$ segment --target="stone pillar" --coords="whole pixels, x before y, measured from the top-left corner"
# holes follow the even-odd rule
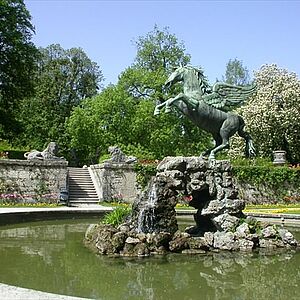
[[[134,166],[130,164],[123,163],[103,162],[105,163],[90,166],[90,173],[97,191],[98,196],[100,201],[124,201],[129,203],[133,202],[137,195],[136,174],[134,170]]]
[[[286,158],[286,151],[282,150],[275,150],[277,151],[273,151],[274,159],[273,164],[277,166],[281,166],[286,164],[287,163]]]

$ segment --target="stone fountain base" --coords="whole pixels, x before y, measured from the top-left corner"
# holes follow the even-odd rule
[[[229,161],[216,161],[210,162],[198,157],[167,157],[157,166],[157,173],[139,199],[134,202],[132,213],[128,221],[117,228],[110,225],[101,225],[90,226],[86,233],[85,244],[96,252],[102,254],[114,254],[128,256],[147,256],[151,254],[162,254],[170,252],[177,252],[193,254],[219,250],[242,251],[252,251],[256,249],[266,249],[271,250],[289,248],[297,248],[298,244],[291,233],[285,229],[272,225],[262,224],[252,217],[246,217],[242,211],[245,206],[244,201],[238,198],[238,194],[232,180],[231,167]],[[178,201],[183,199],[187,200],[189,205],[197,209],[195,216],[195,225],[182,232],[178,230],[175,207]]]

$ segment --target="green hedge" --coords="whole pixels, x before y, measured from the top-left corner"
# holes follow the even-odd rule
[[[136,173],[136,176],[138,184],[143,188],[146,187],[147,184],[152,176],[155,176],[156,172],[157,164],[155,163],[149,164],[145,164],[137,163],[136,165],[135,163],[134,169]]]
[[[267,185],[277,189],[287,184],[292,186],[299,187],[300,185],[300,168],[290,168],[286,166],[281,167],[269,166],[233,166],[233,174],[236,179],[243,182],[247,182],[256,186],[261,185]]]

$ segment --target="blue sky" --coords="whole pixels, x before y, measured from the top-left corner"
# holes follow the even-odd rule
[[[32,22],[36,29],[36,34],[32,41],[38,46],[45,47],[54,43],[59,43],[63,48],[82,47],[89,57],[99,65],[106,79],[105,84],[116,83],[120,73],[133,63],[136,53],[136,49],[132,41],[144,35],[153,30],[155,23],[161,28],[168,26],[170,32],[176,35],[179,41],[183,42],[192,58],[191,63],[202,67],[210,82],[214,83],[216,78],[220,78],[224,75],[227,62],[231,59],[237,58],[243,61],[244,65],[249,69],[251,75],[264,64],[274,63],[300,75],[300,1],[241,1],[199,1],[155,1],[147,0],[141,1],[65,0],[25,0],[25,4],[32,17]]]

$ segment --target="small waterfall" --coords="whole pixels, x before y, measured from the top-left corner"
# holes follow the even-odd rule
[[[150,233],[154,232],[155,228],[155,206],[157,201],[157,197],[156,184],[151,182],[147,193],[147,197],[144,202],[139,212],[138,218],[138,222],[137,231],[140,232],[146,233]]]

